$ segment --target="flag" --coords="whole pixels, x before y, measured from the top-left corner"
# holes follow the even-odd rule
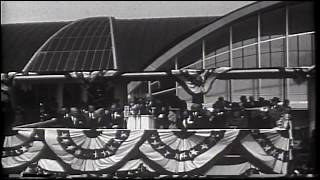
[[[206,69],[199,73],[194,71],[195,70],[180,70],[181,74],[177,75],[175,75],[177,81],[190,95],[207,94],[211,89],[214,82],[219,74],[224,73],[230,70],[232,68],[228,67],[218,67],[220,68],[212,69]]]

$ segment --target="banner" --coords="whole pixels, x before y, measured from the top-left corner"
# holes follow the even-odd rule
[[[216,130],[212,131],[188,132],[176,131],[178,132],[173,131],[163,132],[153,131],[151,135],[139,148],[146,158],[156,163],[161,169],[160,170],[172,173],[186,173],[200,168],[214,158],[216,158],[229,145],[235,140],[239,133],[239,130]]]
[[[260,167],[266,171],[281,174],[287,174],[288,170],[287,169],[289,160],[291,160],[291,153],[289,133],[288,131],[280,131],[272,129],[267,129],[263,130],[254,130],[244,138],[241,140],[241,144],[245,149],[248,154],[249,152],[250,157],[254,159],[254,161],[259,162],[261,166]]]
[[[44,173],[65,175],[84,174],[112,174],[116,172],[139,174],[144,173],[151,173],[163,175],[234,175],[249,174],[256,171],[262,174],[280,174],[284,175],[288,173],[288,161],[292,159],[291,152],[292,146],[290,145],[291,139],[289,130],[270,129],[256,130],[248,130],[230,129],[222,130],[216,129],[194,130],[171,130],[167,129],[157,130],[139,130],[105,129],[95,130],[73,129],[33,129],[19,130],[13,135],[6,136],[4,141],[2,155],[2,166],[6,169],[19,171],[29,165],[36,163],[41,170],[40,174]],[[237,153],[230,156],[228,153]]]
[[[17,132],[17,134],[10,136],[6,136],[4,140],[4,143],[2,151],[2,158],[1,160],[3,169],[4,168],[13,168],[29,164],[39,155],[45,144],[41,141],[37,141],[39,137],[35,130],[24,130],[26,131],[21,131]]]
[[[45,140],[51,150],[65,163],[69,164],[71,168],[75,170],[86,171],[99,171],[113,166],[118,163],[131,153],[129,152],[135,147],[142,136],[144,131],[114,130],[92,131],[79,130],[75,129],[65,130],[54,130],[46,129],[45,132]]]

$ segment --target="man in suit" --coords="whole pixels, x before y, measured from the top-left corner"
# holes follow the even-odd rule
[[[85,119],[85,123],[84,126],[87,128],[93,128],[97,125],[95,121],[96,121],[95,106],[91,105],[88,105],[88,111],[84,111],[83,115],[84,115]]]
[[[108,122],[107,115],[105,114],[105,110],[102,108],[97,109],[94,113],[94,117],[96,118],[93,119],[91,127],[96,128],[107,128],[112,126],[111,123],[113,123],[109,120]]]
[[[111,127],[116,129],[119,128],[125,128],[125,126],[123,118],[123,113],[121,109],[119,108],[117,103],[113,103],[110,108],[110,112],[112,120],[113,126]]]
[[[79,110],[75,107],[71,107],[70,110],[70,116],[68,121],[65,122],[67,122],[67,126],[73,128],[83,128],[84,126],[85,119],[83,115],[81,114],[80,114]]]
[[[57,114],[58,124],[58,126],[65,127],[66,122],[70,120],[68,118],[70,117],[69,110],[69,109],[65,107],[61,107],[63,108],[60,108]]]

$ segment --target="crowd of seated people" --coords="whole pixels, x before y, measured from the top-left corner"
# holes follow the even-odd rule
[[[247,96],[241,96],[238,102],[228,102],[222,97],[218,97],[217,101],[212,104],[212,108],[206,108],[201,104],[193,103],[189,110],[181,99],[182,105],[178,106],[173,106],[160,100],[147,95],[146,97],[130,99],[127,106],[121,107],[117,103],[113,103],[108,107],[96,107],[90,104],[86,106],[76,107],[63,107],[58,110],[55,117],[46,112],[43,104],[40,104],[40,120],[44,121],[52,118],[56,118],[58,122],[58,126],[70,128],[88,128],[92,129],[101,128],[106,128],[123,129],[127,128],[127,121],[129,116],[152,115],[154,119],[157,129],[191,129],[234,128],[255,129],[280,127],[285,128],[291,125],[287,124],[291,118],[290,111],[289,100],[285,100],[281,104],[279,98],[275,97],[267,101],[261,97],[256,101],[252,95],[247,100]]]

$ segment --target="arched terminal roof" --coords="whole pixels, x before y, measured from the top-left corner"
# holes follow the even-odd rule
[[[24,66],[24,71],[36,72],[44,74],[53,74],[70,71],[89,71],[103,69],[116,69],[126,72],[142,71],[148,65],[157,57],[169,49],[177,43],[186,38],[203,27],[217,19],[217,17],[199,17],[136,19],[116,19],[108,17],[93,17],[71,22],[66,22],[30,23],[12,24],[2,25],[2,47],[3,55],[2,63],[3,65],[2,72],[15,71],[21,72]],[[113,28],[113,34],[110,30],[110,24]],[[114,46],[115,53],[111,50]],[[113,65],[116,61],[117,68]]]
[[[117,69],[112,49],[112,40],[111,18],[107,17],[97,17],[93,18],[88,18],[75,21],[65,26],[49,38],[35,54],[30,60],[23,70],[25,72],[54,73],[69,71],[89,71],[105,69]]]

